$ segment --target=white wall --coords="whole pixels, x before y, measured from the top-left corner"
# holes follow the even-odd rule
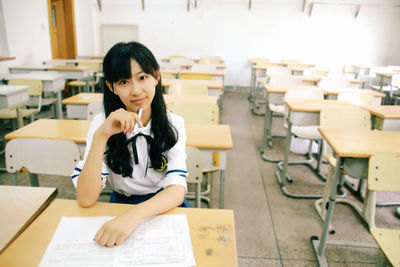
[[[47,1],[43,0],[2,0],[3,12],[9,52],[9,56],[16,57],[16,60],[10,61],[10,64],[40,64],[43,60],[51,58],[51,52],[48,17]]]

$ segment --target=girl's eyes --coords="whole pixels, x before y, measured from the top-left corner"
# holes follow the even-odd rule
[[[126,80],[121,80],[117,83],[120,85],[124,85],[128,83],[128,81]]]
[[[143,80],[147,78],[147,76],[146,75],[142,75],[138,78],[141,80]]]

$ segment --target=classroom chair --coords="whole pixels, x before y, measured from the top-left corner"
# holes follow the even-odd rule
[[[184,74],[180,74],[180,79],[184,79],[201,80],[212,80],[212,76],[211,75],[201,74],[192,74],[186,73],[188,74],[182,73]]]
[[[10,141],[6,144],[5,154],[6,166],[7,171],[12,174],[12,185],[17,185],[17,172],[23,171],[30,173],[31,186],[39,186],[37,174],[46,174],[53,175],[70,176],[81,157],[81,155],[77,144],[71,141],[63,140],[39,139],[21,138],[17,138]]]
[[[318,86],[327,91],[332,90],[343,88],[359,88],[360,86],[359,84],[355,84],[351,83],[349,79],[337,77],[323,77],[318,84]]]
[[[219,124],[219,112],[218,105],[216,104],[200,102],[174,102],[169,107],[170,111],[181,116],[185,119],[185,123],[192,124]],[[212,203],[213,181],[213,175],[216,170],[210,169],[203,169],[203,172],[206,177],[204,184],[205,190],[200,192],[201,199],[206,201],[210,208]]]
[[[343,92],[339,93],[337,97],[337,101],[349,102],[350,103],[358,106],[367,105],[374,105],[374,103],[375,103],[373,94],[362,92],[356,91],[358,92],[347,91],[349,92]]]
[[[168,93],[169,95],[178,96],[207,96],[208,94],[208,88],[206,85],[192,84],[182,84],[176,83],[178,84],[171,85],[168,89]]]
[[[28,92],[29,95],[36,96],[40,93],[40,97],[41,96],[42,88],[42,81],[40,80],[26,79],[13,79],[9,81],[10,86],[11,85],[27,85],[31,87]],[[11,125],[13,130],[17,128],[16,127],[15,125],[18,117],[17,114],[17,110],[16,108],[8,109],[10,108],[6,108],[4,109],[0,109],[0,119],[3,120],[11,120],[12,125]],[[31,109],[33,108],[20,108],[20,116],[23,118],[30,118],[30,122],[34,122],[34,115],[39,112],[38,108]]]
[[[308,140],[309,145],[308,148],[308,152],[306,152],[307,160],[297,161],[289,161],[287,165],[304,165],[313,170],[319,179],[323,181],[327,179],[320,169],[322,161],[322,157],[323,145],[322,138],[318,130],[319,125],[308,125],[306,126],[292,125],[291,129],[292,139],[290,150],[295,153],[300,153],[302,152],[292,149],[296,146],[296,142],[300,142],[295,138],[300,138],[300,140]],[[320,88],[312,88],[314,89],[300,90],[290,90],[286,92],[284,98],[287,99],[321,100],[324,100],[323,92]],[[285,195],[296,198],[311,199],[321,197],[316,195],[296,194],[289,192],[285,186],[282,186],[282,179],[285,179],[292,183],[293,179],[286,173],[286,177],[281,177],[281,172],[283,168],[283,161],[278,162],[278,169],[276,173],[276,177]],[[316,168],[312,164],[313,160],[311,154],[312,153],[313,141],[319,142],[319,148]],[[287,128],[288,117],[289,113],[286,105],[285,104],[284,119],[284,127]],[[302,116],[297,116],[293,119],[298,119],[303,120]]]
[[[87,119],[89,120],[93,120],[94,117],[99,113],[104,112],[104,107],[103,102],[92,102],[88,104],[87,113]]]
[[[193,64],[191,68],[191,70],[196,71],[209,71],[213,72],[217,70],[217,66],[214,64],[206,64],[202,63],[200,64]]]
[[[367,130],[371,130],[371,118],[369,112],[364,109],[356,107],[339,107],[337,108],[330,108],[322,109],[320,113],[320,127],[325,128],[352,129]],[[320,208],[326,206],[329,197],[331,185],[333,181],[333,177],[336,164],[336,158],[330,153],[324,153],[323,157],[327,160],[330,165],[325,186],[323,197],[315,201],[315,208],[323,221],[324,220],[326,211],[325,208]],[[368,159],[350,158],[344,158],[342,175],[347,175],[352,178],[365,179],[367,178]],[[343,198],[335,200],[338,203],[344,203],[352,206],[357,210],[352,201]],[[332,226],[330,224],[329,229],[331,233],[335,232]]]
[[[217,104],[202,102],[188,102],[180,101],[178,102],[174,102],[170,104],[169,108],[171,112],[184,117],[185,123],[192,124],[219,124],[219,109]]]
[[[57,99],[53,98],[43,97],[43,85],[42,81],[33,79],[12,79],[9,81],[9,85],[24,85],[31,86],[31,88],[28,92],[29,96],[29,101],[26,105],[31,108],[35,108],[40,112],[42,107],[45,106],[50,106],[52,110],[53,115],[48,118],[55,118],[57,117],[56,110]]]
[[[93,73],[95,74],[100,73],[100,63],[96,62],[88,61],[80,61],[79,63],[78,61],[78,66],[85,66],[92,67],[93,69]],[[84,89],[86,86],[86,81],[79,80],[75,80],[67,83],[67,85],[72,87],[74,88],[78,88],[78,92],[86,91]],[[99,81],[99,77],[98,75],[94,75],[94,80],[89,81],[88,84],[91,89],[92,93],[96,92],[95,91],[95,86]]]
[[[367,204],[368,213],[370,214],[369,219],[370,232],[373,237],[380,248],[381,255],[379,256],[378,266],[389,266],[391,263],[394,267],[400,265],[400,255],[398,250],[400,247],[400,230],[398,229],[376,228],[375,222],[376,191],[385,191],[400,192],[400,181],[398,178],[398,174],[400,171],[400,158],[396,155],[388,153],[373,154],[369,160],[368,184],[369,197],[366,206]]]
[[[194,147],[186,146],[186,153],[187,155],[186,164],[188,175],[186,179],[189,187],[189,185],[194,183],[195,188],[194,192],[189,191],[188,187],[188,192],[185,196],[189,199],[195,199],[196,204],[196,208],[201,208],[201,186],[203,179],[203,160],[202,155],[200,150]]]

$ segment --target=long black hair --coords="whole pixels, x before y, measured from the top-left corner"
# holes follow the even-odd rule
[[[142,44],[135,42],[117,43],[110,49],[104,58],[103,62],[104,82],[108,81],[112,88],[114,83],[122,79],[126,79],[131,78],[131,59],[134,59],[140,66],[144,72],[159,80],[158,84],[156,85],[154,98],[151,104],[151,131],[154,141],[149,150],[149,155],[152,168],[159,169],[162,164],[162,153],[175,145],[178,138],[178,134],[176,130],[170,123],[167,116],[165,103],[163,98],[161,81],[160,68],[154,56],[149,49]],[[107,142],[107,149],[105,153],[106,164],[114,173],[122,175],[124,177],[132,177],[133,165],[132,156],[128,149],[126,136],[121,132],[110,137]],[[117,94],[116,96],[111,90],[104,84],[104,105],[106,118],[112,112],[121,108],[127,109]]]

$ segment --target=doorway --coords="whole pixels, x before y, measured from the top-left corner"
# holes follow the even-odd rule
[[[74,0],[47,0],[48,4],[49,21],[52,56],[53,59],[75,59],[77,54],[76,43],[75,23],[74,8]]]

